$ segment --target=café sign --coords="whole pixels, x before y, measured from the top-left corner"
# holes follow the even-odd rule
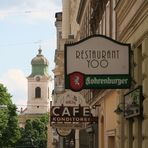
[[[77,129],[82,129],[86,127],[87,125],[88,124],[92,122],[96,122],[98,121],[98,117],[94,115],[93,110],[86,102],[86,99],[78,92],[74,92],[70,90],[64,90],[66,91],[62,94],[56,97],[56,99],[53,105],[50,109],[50,123],[52,127],[56,128],[60,128]]]
[[[86,38],[78,42],[70,44],[65,44],[65,87],[66,89],[70,89],[74,91],[79,91],[83,89],[95,89],[99,88],[106,89],[119,88],[117,89],[124,88],[129,88],[130,86],[130,44],[123,44],[105,36],[99,35],[95,35]]]
[[[67,122],[65,123],[70,122],[97,122],[98,118],[97,117],[93,117],[91,113],[90,107],[88,106],[72,106],[74,107],[70,106],[65,106],[61,105],[63,106],[53,106],[51,109],[51,119],[50,119],[52,123],[59,122],[57,123],[62,122]]]

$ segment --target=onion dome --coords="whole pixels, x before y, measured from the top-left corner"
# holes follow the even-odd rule
[[[39,47],[38,54],[36,55],[37,56],[33,58],[31,62],[32,68],[32,72],[30,76],[28,77],[33,77],[37,75],[48,76],[48,67],[49,63],[47,59],[41,54],[42,51]]]
[[[47,65],[48,67],[48,63],[49,64],[47,59],[41,54],[42,50],[40,48],[38,51],[38,55],[37,53],[36,57],[33,58],[31,62],[32,65]]]

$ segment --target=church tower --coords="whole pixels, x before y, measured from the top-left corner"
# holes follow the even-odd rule
[[[31,62],[32,68],[32,73],[27,77],[28,81],[28,94],[27,107],[26,114],[40,114],[47,113],[49,110],[50,103],[49,88],[50,77],[48,73],[48,64],[49,64],[47,59],[42,55],[42,50],[40,49],[39,48],[37,56],[33,58]]]

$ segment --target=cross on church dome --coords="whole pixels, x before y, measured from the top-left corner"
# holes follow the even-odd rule
[[[42,49],[40,47],[38,50],[38,54],[41,55]]]

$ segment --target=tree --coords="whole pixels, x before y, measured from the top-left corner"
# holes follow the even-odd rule
[[[11,98],[12,96],[8,93],[7,88],[2,85],[4,84],[0,84],[0,146],[3,147],[13,147],[17,141],[20,137],[20,133],[19,128],[17,115],[16,110],[17,109],[15,105],[12,102]]]
[[[22,147],[39,148],[46,148],[47,146],[47,127],[48,119],[48,115],[44,115],[40,118],[39,118],[32,120],[26,120],[25,128],[23,130],[22,128],[20,129],[21,133],[21,137],[16,146],[16,147],[20,148]]]

